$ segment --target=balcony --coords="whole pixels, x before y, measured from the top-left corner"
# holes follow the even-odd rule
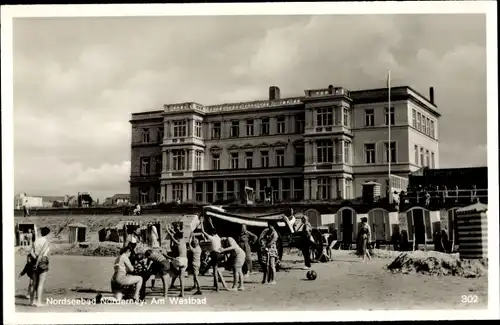
[[[159,182],[160,178],[160,174],[157,174],[151,173],[147,175],[143,175],[139,173],[131,173],[130,180],[131,183],[146,183]]]
[[[199,178],[205,178],[218,177],[216,178],[227,177],[259,177],[263,175],[276,175],[297,174],[301,174],[303,171],[303,167],[287,166],[283,167],[259,167],[248,169],[243,168],[239,169],[230,169],[210,170],[196,171],[193,173],[194,177]]]
[[[162,145],[163,146],[170,146],[189,145],[187,144],[192,145],[205,146],[204,141],[203,139],[191,136],[192,137],[178,138],[172,138],[164,139]]]
[[[305,166],[304,171],[304,172],[309,173],[323,172],[344,173],[353,173],[352,165],[351,167],[350,165],[343,163],[316,163],[314,164]]]
[[[353,134],[350,128],[339,124],[340,125],[326,126],[315,126],[311,128],[306,128],[305,131],[304,136],[330,135],[343,134],[345,134],[352,137],[354,135]]]

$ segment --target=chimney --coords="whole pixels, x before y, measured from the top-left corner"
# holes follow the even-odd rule
[[[334,90],[334,89],[333,85],[330,85],[328,86],[329,94],[333,94]]]
[[[271,86],[269,89],[269,100],[279,100],[280,98],[280,91],[279,87],[275,86]]]
[[[429,89],[429,95],[430,101],[433,105],[434,103],[434,89],[435,88],[431,87]]]

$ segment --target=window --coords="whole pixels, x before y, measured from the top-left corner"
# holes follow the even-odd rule
[[[317,199],[322,200],[326,200],[330,199],[330,178],[324,177],[322,177],[317,179]]]
[[[431,152],[431,168],[435,169],[433,168],[435,168],[435,157],[434,152]]]
[[[202,170],[202,158],[203,152],[198,150],[195,153],[195,170],[198,171]]]
[[[259,181],[258,179],[259,185],[259,191],[258,195],[260,200],[263,201],[265,200],[265,189],[267,186],[267,179],[260,179]]]
[[[285,155],[284,150],[280,150],[282,149],[276,151],[276,165],[279,167],[283,167],[285,164]]]
[[[295,148],[295,166],[303,166],[305,162],[305,158],[304,147],[300,146]]]
[[[269,167],[269,155],[268,151],[261,151],[261,167]]]
[[[157,140],[158,142],[162,142],[164,137],[164,126],[162,126],[158,128],[157,133]]]
[[[141,138],[142,143],[149,143],[150,141],[150,133],[149,129],[145,128],[143,129],[142,130],[141,134],[142,136],[142,140]]]
[[[180,121],[174,121],[173,123],[174,129],[174,133],[173,137],[176,138],[186,137],[187,131],[187,122],[184,120]]]
[[[435,126],[434,121],[431,120],[430,123],[430,136],[433,138],[435,138]]]
[[[333,145],[331,140],[319,140],[317,143],[317,162],[320,163],[330,163],[332,162],[333,154]]]
[[[237,138],[235,137],[239,137],[239,121],[232,121],[231,124],[231,128],[230,137]]]
[[[420,148],[420,166],[424,166],[424,149],[422,148]]]
[[[425,156],[426,158],[426,165],[424,166],[430,167],[430,155],[429,150],[426,150]]]
[[[262,119],[261,128],[261,135],[269,135],[270,125],[269,118],[264,118]]]
[[[215,191],[216,195],[215,199],[218,200],[223,200],[224,192],[224,181],[220,180],[219,180],[215,182]]]
[[[426,134],[428,134],[428,121],[427,117],[423,116],[423,132]]]
[[[369,143],[365,144],[365,163],[368,164],[374,164],[375,162],[375,144],[373,143]]]
[[[352,191],[352,179],[345,179],[345,199],[351,199],[353,198]]]
[[[142,157],[141,160],[141,175],[144,176],[149,175],[150,171],[150,161],[149,157]]]
[[[219,122],[215,122],[214,124],[213,122],[212,133],[212,138],[215,139],[220,139],[221,137],[221,123]]]
[[[140,190],[140,204],[145,204],[149,203],[149,189],[147,188],[143,188],[141,189]]]
[[[157,155],[155,158],[155,171],[158,175],[159,174],[162,172],[162,155]]]
[[[234,182],[233,180],[229,180],[228,182],[227,180],[227,199],[234,199],[235,197],[235,191]]]
[[[219,170],[220,168],[220,153],[213,153],[212,156],[212,169],[215,170]]]
[[[348,142],[344,142],[344,163],[349,164],[350,164],[350,143]]]
[[[249,169],[253,168],[253,152],[248,152],[244,153],[246,154],[246,168]]]
[[[157,187],[155,191],[156,195],[156,201],[157,203],[162,202],[161,191],[161,187]]]
[[[198,202],[202,202],[203,200],[203,182],[196,182],[195,185],[195,200]]]
[[[422,116],[421,113],[418,112],[417,115],[417,130],[419,130],[420,132],[421,128],[421,120]]]
[[[390,107],[390,109],[386,107],[385,110],[385,125],[389,125],[389,118],[390,120],[390,125],[394,125],[395,123],[395,116],[394,107]]]
[[[293,179],[293,200],[295,201],[302,200],[304,197],[304,182],[303,178],[298,177]]]
[[[285,121],[285,117],[281,116],[277,118],[277,132],[278,134],[282,134],[286,132]]]
[[[202,123],[198,121],[196,121],[195,124],[195,136],[199,138],[202,138]]]
[[[414,108],[412,111],[412,124],[414,128],[417,128],[416,111]]]
[[[304,113],[300,113],[295,116],[295,132],[298,133],[304,133],[305,127],[305,115]]]
[[[343,111],[343,125],[347,127],[349,127],[350,123],[348,122],[350,122],[349,117],[349,113],[348,108],[345,108],[344,106]]]
[[[414,145],[414,161],[416,165],[419,165],[419,149],[417,145]]]
[[[238,157],[238,153],[236,152],[234,152],[230,154],[231,164],[231,169],[238,169],[239,161]]]
[[[365,109],[365,126],[374,126],[374,109]]]
[[[387,141],[385,144],[385,156],[386,162],[396,163],[397,162],[396,149],[396,142],[392,141],[391,140],[390,146],[390,150],[389,148],[389,144]]]
[[[252,120],[247,120],[246,123],[246,135],[249,136],[253,136],[254,134],[254,121]]]
[[[173,183],[172,186],[172,197],[174,201],[181,200],[182,202],[183,196],[183,184],[181,183]]]
[[[333,107],[329,107],[325,108],[318,108],[316,112],[317,112],[317,126],[319,127],[328,126],[332,126],[333,124]]]
[[[290,188],[291,180],[290,178],[283,178],[282,181],[282,201],[288,202],[291,198],[290,193],[291,186]]]
[[[177,150],[172,150],[173,160],[173,170],[178,171],[185,170],[186,168],[186,151],[183,149],[175,149]]]
[[[209,203],[211,203],[215,200],[213,200],[214,190],[213,181],[210,181],[206,182],[206,197],[205,201]]]

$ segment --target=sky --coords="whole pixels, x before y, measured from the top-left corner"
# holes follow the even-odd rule
[[[29,195],[72,195],[84,190],[100,200],[118,193],[129,193],[130,161],[131,113],[161,109],[163,104],[190,101],[208,104],[266,99],[269,85],[279,85],[282,97],[304,95],[304,89],[325,88],[330,84],[354,90],[385,87],[386,70],[391,70],[392,85],[408,85],[427,96],[429,87],[435,87],[435,98],[440,114],[440,167],[487,166],[486,105],[486,23],[484,15],[344,15],[298,16],[218,16],[83,18],[15,18],[13,31],[14,83],[14,192],[25,192]]]

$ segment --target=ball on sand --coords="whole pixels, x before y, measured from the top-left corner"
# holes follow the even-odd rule
[[[313,270],[309,270],[311,271],[308,271],[306,275],[308,280],[315,280],[317,277],[317,273]]]

